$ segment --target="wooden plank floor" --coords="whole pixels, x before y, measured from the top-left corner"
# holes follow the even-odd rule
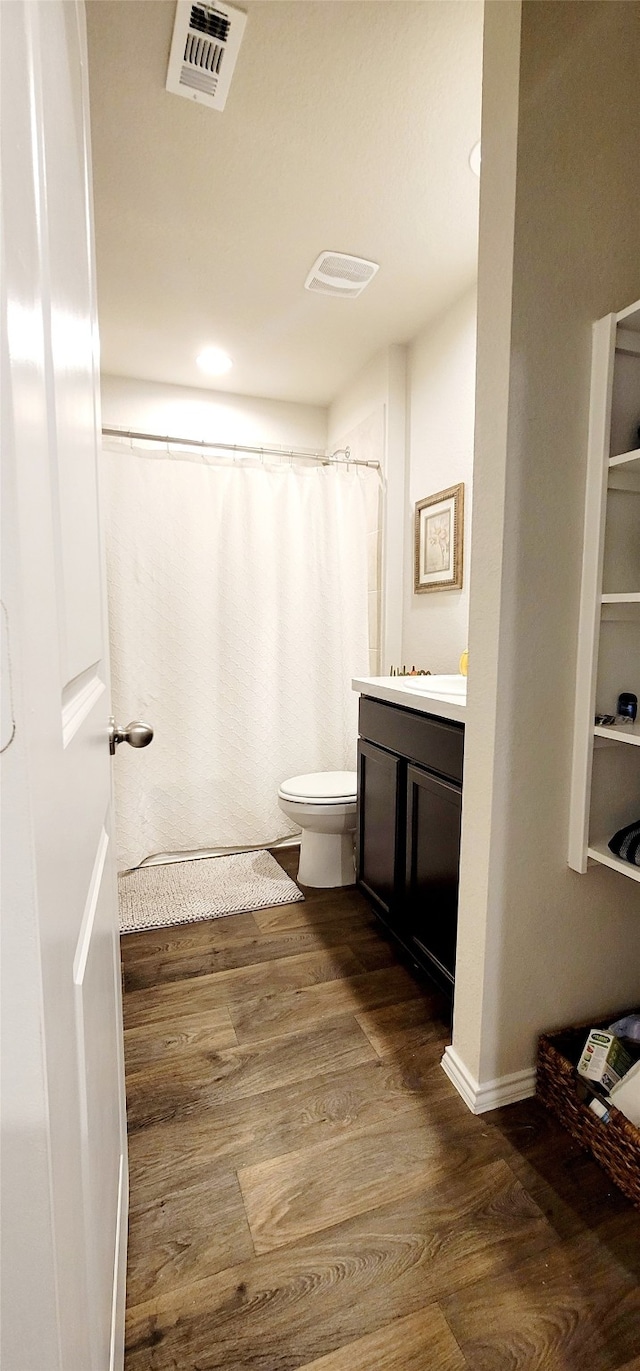
[[[131,1184],[126,1371],[473,1371],[640,1371],[640,1216],[534,1100],[477,1119],[470,1115],[439,1066],[448,1031],[445,1004],[399,962],[357,890],[308,892],[304,903],[122,938]],[[282,865],[295,876],[297,851],[278,854]]]

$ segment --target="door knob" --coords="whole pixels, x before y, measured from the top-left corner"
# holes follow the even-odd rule
[[[134,720],[124,728],[116,725],[113,715],[109,721],[108,733],[110,755],[114,755],[118,744],[125,741],[135,748],[147,747],[154,737],[153,728],[142,722]]]

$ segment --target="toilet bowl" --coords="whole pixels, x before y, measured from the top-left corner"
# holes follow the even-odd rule
[[[354,837],[356,822],[356,803],[357,777],[355,772],[323,772],[293,777],[283,782],[278,793],[279,806],[289,819],[301,829],[300,857],[298,880],[300,884],[318,888],[326,888],[350,885],[355,882]]]

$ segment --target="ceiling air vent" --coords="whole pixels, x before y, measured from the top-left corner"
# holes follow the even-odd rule
[[[354,298],[360,294],[373,278],[379,269],[378,264],[354,256],[332,251],[324,251],[316,260],[305,282],[305,289],[318,293]]]
[[[216,110],[224,109],[246,22],[246,13],[223,4],[192,3],[192,0],[178,0],[177,4],[166,85],[168,91],[205,104]]]

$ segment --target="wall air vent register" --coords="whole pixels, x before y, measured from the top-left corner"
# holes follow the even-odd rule
[[[246,22],[246,13],[224,4],[195,4],[188,0],[177,0],[176,12],[166,85],[168,91],[199,102],[219,111],[224,110]]]

